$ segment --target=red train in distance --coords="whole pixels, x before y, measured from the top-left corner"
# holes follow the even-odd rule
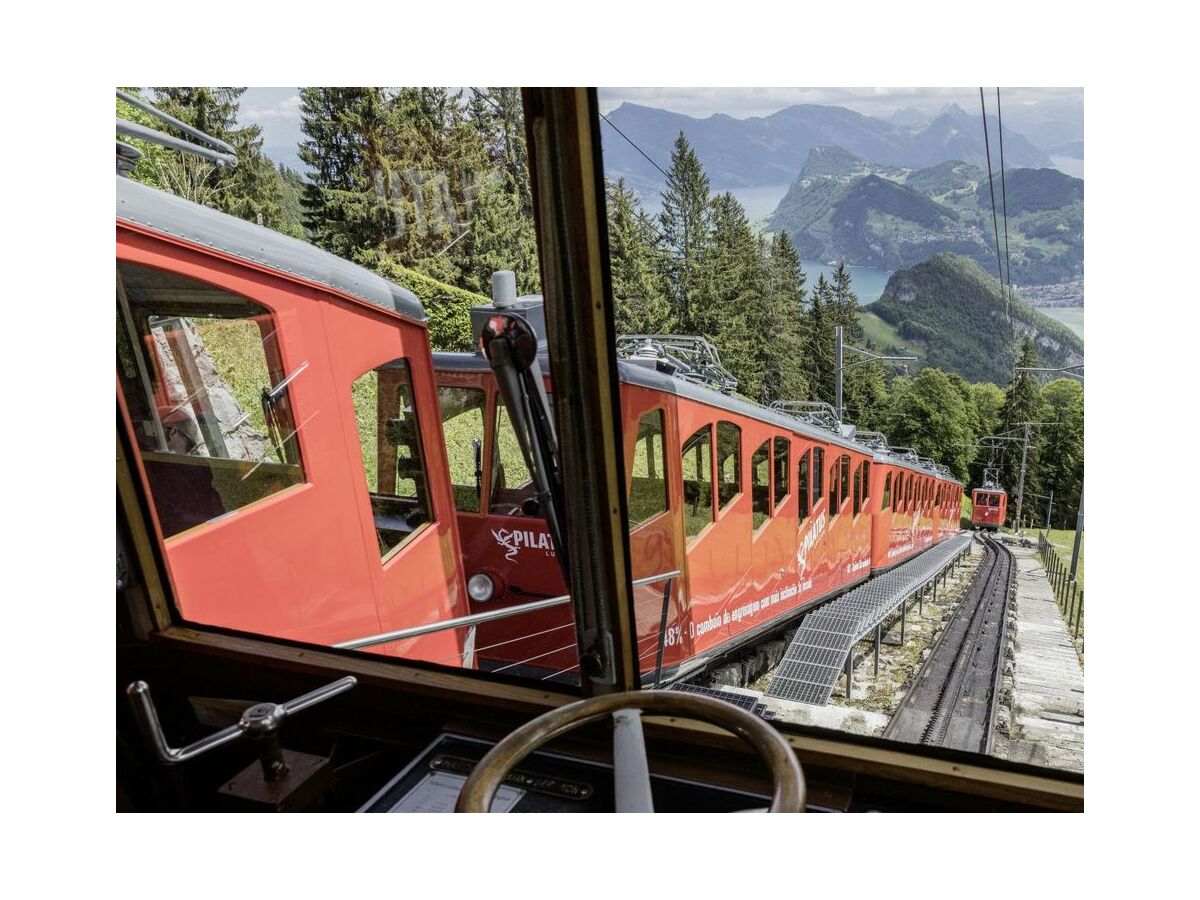
[[[972,494],[972,511],[971,522],[977,529],[997,531],[1004,523],[1006,518],[1008,496],[1006,491],[993,481],[987,481],[983,486],[974,490]]]
[[[181,614],[186,621],[324,645],[341,644],[565,592],[549,537],[530,500],[530,488],[484,359],[431,354],[424,309],[411,292],[305,243],[119,177],[116,184],[117,425],[129,434]],[[620,364],[635,579],[679,570],[667,596],[667,626],[662,629],[663,583],[637,588],[637,623],[643,673],[653,672],[661,636],[665,677],[678,677],[785,624],[796,614],[913,555],[956,530],[959,484],[929,463],[780,410],[770,410],[672,373],[669,360],[634,353]],[[569,605],[471,628],[452,628],[372,646],[370,651],[445,664],[568,678],[577,660]]]
[[[618,342],[634,580],[679,571],[666,594],[662,580],[635,588],[637,637],[643,681],[681,677],[781,628],[804,611],[917,554],[958,531],[962,487],[947,470],[909,450],[890,448],[880,433],[854,434],[824,404],[784,404],[770,410],[725,391],[732,382],[707,341],[673,336],[629,336]],[[477,353],[434,353],[434,361],[473,612],[559,595],[566,590],[529,473],[521,457],[488,363]],[[570,606],[561,606],[480,626],[475,642],[478,666],[537,677],[569,676],[577,665]],[[524,311],[536,310],[540,298],[521,298]],[[493,306],[472,311],[485,319]],[[661,634],[662,672],[656,671]]]

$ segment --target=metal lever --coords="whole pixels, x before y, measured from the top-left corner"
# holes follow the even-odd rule
[[[139,680],[129,685],[127,691],[134,714],[144,735],[163,764],[172,765],[186,761],[208,751],[245,737],[260,743],[260,758],[265,779],[272,782],[287,772],[278,738],[278,730],[286,718],[353,688],[358,681],[352,676],[347,676],[283,704],[267,703],[256,704],[244,711],[239,722],[182,748],[171,748],[167,742],[147,683]]]

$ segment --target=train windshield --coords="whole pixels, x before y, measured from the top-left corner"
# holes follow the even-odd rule
[[[183,622],[580,692],[580,632],[541,490],[492,373],[475,355],[470,309],[492,304],[492,273],[509,270],[522,299],[542,294],[522,93],[516,88],[421,88],[305,88],[299,94],[304,215],[293,231],[312,247],[357,262],[359,280],[422,301],[423,316],[266,263],[264,272],[202,247],[180,250],[167,235],[119,234],[116,307],[118,392]],[[923,383],[873,362],[848,372],[844,405],[870,423],[887,423],[951,471],[856,440],[853,426],[785,412],[788,403],[834,404],[834,327],[872,348],[861,321],[896,340],[908,331],[863,311],[869,286],[834,223],[853,186],[875,170],[919,193],[936,180],[915,163],[861,159],[805,138],[762,169],[731,168],[691,102],[647,113],[632,91],[601,88],[596,126],[602,152],[608,260],[616,334],[656,336],[660,348],[703,336],[714,354],[702,367],[670,353],[620,384],[620,433],[587,435],[594,442],[620,441],[633,591],[625,641],[641,686],[709,693],[753,710],[784,729],[823,729],[1067,768],[1082,767],[1082,708],[1077,711],[1079,748],[1022,731],[1021,674],[1038,668],[1004,632],[1006,585],[1046,565],[1031,547],[973,534],[958,501],[972,461],[957,448],[970,434],[925,434]],[[1082,590],[1054,595],[1066,645],[1081,650]],[[977,192],[961,186],[922,201],[973,205]],[[966,658],[983,677],[970,695],[960,676]],[[881,212],[863,217],[865,228],[901,228]],[[742,95],[717,91],[706,117]],[[979,493],[978,507],[1000,507],[1000,494]],[[959,408],[971,391],[945,388]],[[778,141],[748,141],[763,154]]]

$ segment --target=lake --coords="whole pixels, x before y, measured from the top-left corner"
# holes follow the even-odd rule
[[[879,299],[893,271],[864,266],[846,266],[851,276],[851,287],[858,297],[860,303],[864,305],[870,304]],[[835,266],[812,260],[802,260],[802,267],[807,276],[806,286],[810,293],[820,274],[824,274],[827,280],[832,281]]]

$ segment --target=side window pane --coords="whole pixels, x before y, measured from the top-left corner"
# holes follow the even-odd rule
[[[305,481],[289,389],[290,383],[308,367],[304,363],[291,372],[283,371],[275,322],[267,309],[242,297],[201,282],[161,270],[118,261],[116,303],[117,371],[160,523],[166,538]]]
[[[666,511],[668,505],[665,469],[664,423],[663,412],[659,409],[644,414],[639,421],[631,468],[631,484],[628,501],[629,523],[631,528]]]
[[[720,508],[724,508],[737,495],[741,492],[740,444],[740,428],[728,422],[721,422],[717,424],[719,498]]]
[[[871,464],[869,460],[862,463],[862,494],[864,508],[867,504],[867,501],[870,495],[870,472]]]
[[[757,529],[770,517],[771,511],[770,484],[771,463],[770,454],[770,441],[766,441],[754,452],[751,462],[752,502],[752,528]]]
[[[823,448],[819,447],[814,447],[812,451],[812,470],[811,468],[813,482],[812,487],[812,500],[814,505],[819,502],[823,494],[824,455]]]
[[[828,513],[830,517],[837,514],[839,505],[838,488],[838,466],[836,458],[828,472],[829,482]]]
[[[891,500],[891,494],[892,474],[890,472],[886,474],[883,492],[881,508],[885,510],[889,508]]]
[[[713,520],[712,471],[712,439],[710,426],[704,426],[690,437],[685,443],[682,450],[684,498],[685,503],[684,512],[685,534],[689,537],[695,536]]]
[[[799,496],[799,522],[803,523],[807,518],[810,512],[809,477],[809,470],[811,451],[806,451],[799,460],[797,488]]]
[[[774,503],[777,508],[786,498],[789,492],[789,455],[790,443],[787,439],[776,437],[773,442],[774,464]]]
[[[838,506],[846,502],[846,498],[850,496],[850,458],[848,454],[842,453],[842,490],[841,494],[838,498]]]
[[[862,490],[862,465],[854,467],[853,482],[853,514],[857,515],[861,512]]]
[[[504,405],[497,398],[496,409],[496,422],[493,446],[492,483],[490,495],[489,512],[494,515],[542,515],[535,508],[538,492],[527,466],[518,440]]]
[[[447,387],[440,387],[439,392],[440,409],[456,509],[466,512],[479,512],[481,507],[483,484],[483,450],[486,395],[482,389]]]
[[[409,366],[407,360],[399,359],[366,373],[354,382],[352,392],[364,466],[381,556],[386,557],[420,527],[432,519],[421,441],[412,391]]]

